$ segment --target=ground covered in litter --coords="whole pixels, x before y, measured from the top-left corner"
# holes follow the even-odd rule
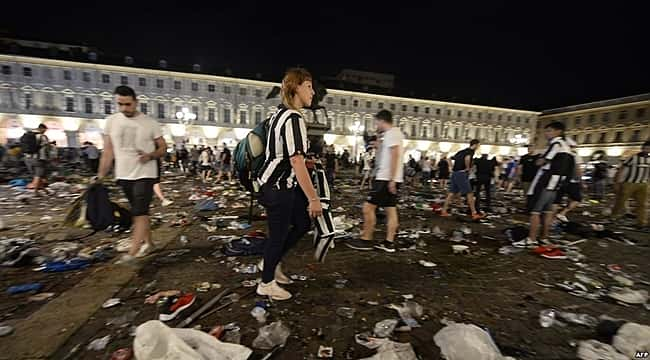
[[[527,224],[527,216],[520,211],[524,204],[521,196],[497,194],[493,215],[480,222],[470,222],[461,209],[457,215],[443,219],[433,211],[444,194],[415,186],[405,189],[400,207],[401,237],[406,249],[391,254],[377,250],[368,252],[351,250],[339,239],[322,264],[315,261],[311,238],[307,235],[285,259],[284,269],[296,282],[286,287],[295,297],[285,302],[271,302],[254,294],[254,282],[261,274],[253,268],[261,256],[227,257],[221,250],[231,234],[237,237],[253,230],[266,230],[261,209],[256,207],[251,229],[238,216],[247,217],[249,198],[234,185],[205,187],[191,177],[169,174],[162,186],[175,204],[165,208],[155,204],[156,234],[162,229],[177,228],[179,236],[146,260],[133,279],[112,297],[120,299],[120,305],[99,309],[74,333],[52,358],[104,359],[120,348],[132,348],[134,327],[159,316],[157,304],[144,304],[145,297],[167,289],[197,294],[197,302],[166,325],[174,326],[227,288],[235,293],[214,306],[220,308],[188,325],[205,331],[230,323],[223,335],[250,348],[262,325],[250,313],[257,303],[268,306],[266,324],[281,320],[291,331],[285,347],[274,358],[283,359],[317,358],[320,347],[331,347],[336,359],[354,359],[372,356],[375,352],[355,340],[355,334],[372,333],[377,322],[401,317],[390,305],[419,304],[422,311],[404,320],[390,336],[397,342],[409,343],[421,359],[441,358],[432,337],[450,321],[477,325],[489,333],[503,354],[522,359],[574,359],[577,341],[594,338],[593,325],[560,320],[547,327],[540,326],[540,312],[549,309],[566,313],[586,314],[594,318],[604,315],[650,325],[650,311],[642,304],[625,304],[606,295],[618,286],[648,291],[650,282],[648,235],[625,226],[614,228],[601,213],[605,205],[588,202],[568,217],[587,228],[600,223],[607,230],[622,230],[614,236],[581,236],[557,229],[553,241],[565,245],[569,259],[547,259],[527,250],[514,253],[504,229]],[[76,241],[91,230],[63,228],[59,225],[69,205],[83,188],[83,179],[73,177],[65,181],[71,185],[39,200],[8,186],[1,190],[0,208],[6,227],[0,237],[33,239],[43,257],[69,259],[82,251],[90,261],[88,268],[59,272],[34,271],[38,264],[0,267],[0,323],[15,324],[37,311],[45,303],[67,291],[75,291],[74,286],[85,277],[102,268],[116,252],[118,241],[129,234],[100,232]],[[357,234],[365,191],[360,191],[351,172],[337,181],[333,205],[339,226]],[[41,291],[10,295],[4,289],[24,283],[41,283]],[[194,205],[205,197],[214,198],[217,210],[194,212]],[[87,350],[89,342],[110,335],[110,341],[102,350]],[[380,212],[376,239],[384,238]],[[466,245],[468,250],[454,253],[452,245]],[[254,349],[254,358],[262,358],[268,351]],[[35,345],[48,339],[29,339]],[[113,194],[116,200],[123,196],[117,189]],[[10,334],[0,340],[12,340]]]

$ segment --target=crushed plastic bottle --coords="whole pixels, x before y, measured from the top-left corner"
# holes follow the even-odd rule
[[[111,339],[111,335],[107,335],[104,337],[95,339],[88,344],[87,349],[88,350],[96,351],[100,351],[104,350],[110,341]]]
[[[353,308],[347,307],[340,307],[336,310],[336,314],[344,318],[350,319],[354,318],[355,312],[357,311]]]
[[[556,311],[552,309],[548,309],[540,311],[539,318],[539,322],[542,327],[545,328],[551,327],[556,321]]]
[[[255,348],[265,350],[270,350],[274,348],[279,345],[284,345],[286,341],[290,334],[289,328],[284,325],[281,321],[277,321],[263,327],[259,329],[259,333],[257,337],[253,340],[252,346]]]
[[[251,311],[251,315],[259,322],[257,323],[265,323],[268,315],[266,308],[266,304],[262,302],[257,302],[255,306]]]
[[[390,336],[393,332],[398,323],[398,320],[392,319],[386,319],[375,324],[374,331],[374,335],[379,338],[385,338]]]

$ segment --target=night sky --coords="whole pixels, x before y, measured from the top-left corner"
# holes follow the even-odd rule
[[[206,68],[222,69],[231,68],[234,76],[251,77],[260,72],[265,79],[278,81],[287,66],[304,65],[317,77],[334,75],[343,68],[389,73],[396,75],[396,95],[538,110],[609,98],[650,92],[650,34],[648,5],[644,1],[635,6],[626,1],[596,3],[567,1],[560,3],[523,1],[507,2],[485,0],[475,3],[462,1],[434,2],[430,5],[418,5],[403,1],[391,2],[401,6],[385,7],[383,2],[328,2],[238,1],[184,2],[180,5],[126,1],[34,4],[12,5],[11,15],[5,11],[0,22],[0,30],[12,37],[91,45],[111,54],[130,55],[135,58],[166,59],[171,64],[190,67],[192,63],[201,63]]]

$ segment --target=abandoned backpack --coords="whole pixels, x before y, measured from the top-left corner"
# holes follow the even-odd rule
[[[94,230],[104,230],[110,228],[121,230],[128,230],[131,226],[132,221],[130,211],[120,206],[116,203],[110,201],[108,189],[101,184],[93,184],[88,190],[86,197],[87,206],[86,207],[86,218]]]
[[[259,193],[259,187],[257,183],[257,179],[264,164],[266,159],[266,147],[268,139],[268,131],[273,119],[280,112],[276,112],[274,115],[266,119],[247,134],[237,145],[233,153],[234,166],[239,178],[240,182],[246,189],[252,193]],[[288,110],[283,113],[281,120],[283,122],[292,114],[297,113],[293,110]]]

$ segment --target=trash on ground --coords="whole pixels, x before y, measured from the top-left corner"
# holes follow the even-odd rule
[[[417,357],[411,344],[409,343],[399,343],[384,339],[386,341],[381,344],[377,350],[377,354],[373,356],[365,358],[361,360],[417,360]]]
[[[412,301],[406,301],[400,306],[393,304],[387,305],[388,308],[396,310],[404,323],[411,328],[421,327],[415,318],[420,318],[423,314],[423,307],[416,302]]]
[[[0,337],[8,336],[9,335],[13,333],[14,329],[12,326],[6,325],[0,325]]]
[[[448,360],[466,360],[470,359],[477,360],[503,360],[512,358],[503,356],[489,334],[484,330],[475,325],[469,324],[451,323],[435,334],[434,339],[435,344],[441,349],[441,354]]]
[[[350,319],[354,318],[355,312],[357,311],[353,308],[347,307],[340,307],[336,309],[336,314],[344,318]]]
[[[399,321],[394,319],[387,319],[379,322],[375,324],[374,331],[374,335],[379,338],[384,338],[388,337],[392,334],[396,327]]]
[[[147,304],[156,304],[160,298],[173,296],[177,296],[181,294],[181,290],[168,290],[164,291],[160,291],[153,295],[147,297],[144,302]]]
[[[262,327],[259,330],[258,336],[253,340],[252,346],[255,348],[265,350],[270,350],[279,345],[284,345],[287,339],[290,334],[289,328],[284,325],[281,321],[278,321]]]
[[[105,308],[110,308],[118,305],[122,303],[120,298],[112,298],[107,300],[103,303],[102,308],[107,309]]]
[[[107,335],[103,337],[95,339],[88,344],[86,348],[87,350],[91,351],[100,351],[104,350],[110,341],[111,339],[111,335]]]
[[[332,347],[328,347],[321,345],[320,344],[318,351],[317,357],[320,358],[333,358],[334,356],[334,350]]]
[[[428,268],[438,266],[434,263],[429,261],[424,260],[420,260],[418,263],[423,266]]]

